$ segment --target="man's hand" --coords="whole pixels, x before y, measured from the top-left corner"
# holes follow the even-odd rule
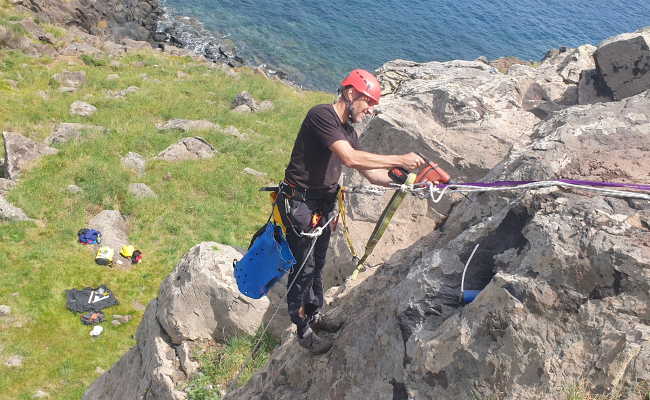
[[[354,149],[347,140],[338,140],[330,145],[329,149],[337,155],[345,166],[351,168],[359,170],[365,170],[382,168],[389,169],[395,167],[403,167],[410,171],[416,170],[426,164],[420,156],[413,152],[400,155],[384,155],[376,154]]]
[[[414,171],[425,165],[425,160],[417,154],[413,152],[402,155],[402,167],[403,167],[410,171]]]

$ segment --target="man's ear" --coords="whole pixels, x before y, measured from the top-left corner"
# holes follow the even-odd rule
[[[347,98],[350,102],[354,101],[355,97],[354,94],[355,90],[354,87],[350,86],[345,90]]]

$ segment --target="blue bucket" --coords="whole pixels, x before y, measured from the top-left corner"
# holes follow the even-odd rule
[[[277,281],[281,279],[284,274],[289,271],[296,261],[282,232],[281,227],[269,221],[263,228],[262,232],[257,236],[244,256],[240,261],[234,262],[234,275],[239,289],[242,294],[254,299],[258,299],[265,295]]]
[[[466,304],[472,302],[480,292],[480,290],[465,290],[462,292],[463,302]]]

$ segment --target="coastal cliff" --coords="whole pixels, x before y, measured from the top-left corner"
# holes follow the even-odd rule
[[[645,400],[650,392],[650,201],[640,192],[609,193],[559,186],[522,191],[447,194],[440,203],[410,196],[398,213],[368,269],[349,281],[353,266],[339,231],[333,241],[327,265],[328,315],[344,324],[328,353],[316,357],[301,349],[283,311],[285,287],[278,283],[268,297],[253,302],[238,292],[230,267],[243,251],[222,242],[245,242],[269,207],[256,188],[281,177],[283,162],[293,138],[286,125],[297,127],[310,102],[325,102],[331,96],[300,91],[251,70],[214,62],[169,45],[164,52],[149,45],[160,10],[158,2],[20,1],[21,6],[58,25],[57,29],[18,16],[0,27],[0,50],[13,49],[3,64],[0,89],[8,94],[2,101],[4,163],[0,189],[1,257],[6,273],[1,299],[14,309],[0,316],[3,382],[33,387],[19,378],[12,352],[19,352],[40,387],[82,386],[73,395],[87,399],[191,399],[193,383],[210,365],[201,365],[199,355],[238,336],[253,335],[281,307],[270,331],[281,342],[265,364],[243,386],[227,393],[224,383],[201,383],[201,392],[227,399],[557,399],[578,386],[586,396],[601,395],[620,399]],[[420,63],[406,60],[391,60],[376,71],[385,94],[374,118],[361,126],[363,148],[382,153],[418,150],[450,171],[456,181],[545,180],[565,179],[650,184],[648,160],[650,133],[650,28],[610,38],[599,45],[552,51],[537,65],[510,65],[501,71],[483,60]],[[117,310],[136,319],[114,318],[103,337],[89,338],[77,315],[54,316],[64,309],[64,287],[110,282],[122,302]],[[97,270],[91,254],[70,239],[80,224],[106,225],[107,242],[138,240],[144,247],[144,263]],[[355,245],[364,243],[390,192],[383,197],[347,197]],[[462,269],[478,243],[478,249],[469,266],[466,287],[480,292],[472,304],[459,301]],[[350,187],[363,182],[357,172],[347,169],[341,181]],[[152,187],[140,198],[128,190],[145,182]],[[10,386],[9,393],[24,396],[33,394]],[[66,359],[48,369],[48,357]],[[252,175],[245,162],[265,171]],[[22,340],[34,340],[25,351]]]

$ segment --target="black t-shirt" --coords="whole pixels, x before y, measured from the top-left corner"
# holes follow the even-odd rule
[[[285,171],[285,178],[289,183],[296,184],[304,188],[315,189],[330,189],[338,183],[342,168],[342,163],[338,156],[329,149],[330,145],[339,140],[347,140],[355,150],[359,148],[359,139],[353,127],[347,124],[342,124],[332,105],[328,104],[322,104],[313,107],[307,114],[305,118],[295,141],[289,164]]]

